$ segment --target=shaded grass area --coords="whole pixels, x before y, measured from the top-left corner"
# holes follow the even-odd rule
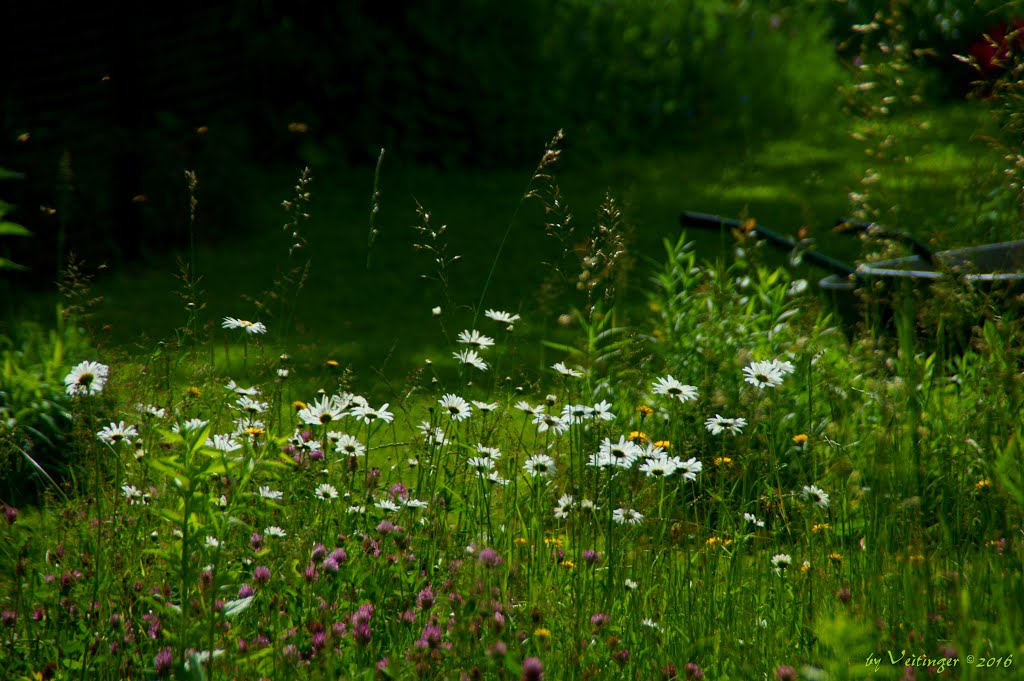
[[[311,216],[303,231],[309,244],[310,276],[297,300],[294,331],[282,329],[280,320],[264,319],[271,331],[267,341],[291,339],[297,374],[318,380],[328,359],[358,367],[373,382],[375,371],[402,376],[430,357],[451,363],[449,345],[431,309],[442,305],[444,328],[453,335],[468,325],[505,233],[509,233],[482,306],[523,313],[520,332],[549,335],[551,330],[533,308],[546,261],[555,257],[555,246],[544,234],[542,208],[534,201],[522,201],[532,168],[492,172],[452,171],[404,164],[401,159],[385,158],[381,180],[381,209],[376,221],[380,232],[368,256],[367,242],[373,181],[373,168],[313,167]],[[985,128],[985,115],[977,105],[962,105],[926,114],[927,131],[896,121],[891,127],[909,158],[900,164],[873,162],[844,126],[823,127],[759,144],[664,150],[655,155],[610,157],[596,162],[574,160],[570,146],[555,172],[580,237],[588,233],[606,190],[618,201],[633,232],[632,252],[638,262],[626,296],[626,311],[642,303],[648,259],[662,258],[661,240],[679,235],[678,216],[682,209],[755,218],[765,226],[791,234],[804,227],[821,250],[851,262],[863,257],[862,244],[831,232],[831,224],[849,208],[847,196],[868,167],[881,171],[895,226],[932,239],[938,248],[1009,238],[1009,228],[979,223],[976,209],[1000,160],[975,131]],[[270,288],[275,273],[285,269],[290,236],[281,229],[287,218],[280,202],[289,198],[300,167],[248,168],[238,171],[237,186],[249,198],[242,222],[250,226],[240,238],[220,236],[217,224],[197,223],[194,262],[207,305],[201,318],[217,335],[222,317],[255,317],[254,307],[242,299]],[[94,291],[104,298],[94,317],[100,343],[141,358],[151,353],[154,340],[169,338],[187,319],[183,300],[177,296],[176,258],[188,260],[188,253],[171,254],[120,268],[101,278]],[[434,229],[446,224],[448,254],[463,256],[451,269],[448,301],[439,283],[422,278],[436,271],[430,257],[413,249],[417,202],[430,212]],[[700,255],[714,260],[729,246],[730,236],[693,232]],[[22,314],[48,319],[53,298],[20,300]],[[798,274],[816,281],[823,272],[802,268]],[[784,253],[767,256],[783,263]],[[197,198],[203,203],[202,177]]]

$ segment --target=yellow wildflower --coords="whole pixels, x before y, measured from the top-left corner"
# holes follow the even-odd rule
[[[671,447],[670,441],[666,440],[660,440],[653,442],[654,446],[668,451]]]
[[[828,523],[822,523],[818,524],[814,524],[812,527],[812,533],[816,534],[818,533],[827,531],[831,529],[831,525]]]
[[[973,486],[977,492],[981,492],[986,490],[991,487],[991,481],[987,478],[979,481]]]
[[[636,411],[640,413],[642,419],[653,414],[653,409],[646,405],[636,405]]]
[[[808,440],[808,436],[801,433],[793,436],[792,440],[795,444],[800,445],[805,444]]]
[[[634,441],[638,440],[641,442],[645,442],[649,439],[646,434],[640,431],[632,431],[629,435],[628,439]]]
[[[197,398],[201,396],[202,392],[198,387],[194,386],[189,386],[186,391],[188,397],[193,398]]]

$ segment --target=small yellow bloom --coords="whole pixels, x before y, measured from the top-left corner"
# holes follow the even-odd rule
[[[549,629],[541,627],[534,630],[534,636],[541,639],[550,639],[551,635],[551,631]]]
[[[727,466],[731,465],[733,461],[730,457],[715,457],[713,460],[715,466]]]
[[[563,543],[561,538],[555,537],[544,537],[544,543],[548,545],[553,545],[557,548],[563,547]]]
[[[810,569],[811,569],[811,565],[809,561],[805,561],[801,564],[800,568],[801,572],[806,573],[804,574],[809,573]]]
[[[628,439],[634,441],[647,442],[648,438],[646,434],[640,431],[632,431],[629,435]]]
[[[908,562],[912,564],[920,563],[924,562],[924,558],[923,554],[912,554],[907,557]]]
[[[259,437],[265,435],[265,429],[258,427],[249,427],[244,430],[245,434],[251,437]]]
[[[840,563],[842,560],[842,554],[838,552],[830,552],[827,557],[830,562],[836,563]]]
[[[814,524],[812,527],[812,533],[816,534],[827,531],[831,529],[831,525],[827,523],[821,523],[819,524]]]
[[[642,419],[653,414],[653,409],[646,405],[636,405],[636,411],[640,413]]]
[[[725,545],[725,541],[720,537],[716,536],[712,536],[707,539],[705,543],[708,548],[713,548],[719,545]]]
[[[668,451],[671,447],[670,441],[666,440],[660,440],[653,442],[654,446]]]
[[[792,439],[795,444],[800,445],[805,444],[808,440],[808,436],[801,433],[801,434],[794,435]]]
[[[197,398],[201,396],[202,392],[198,387],[194,386],[189,386],[186,391],[187,396],[191,398]]]
[[[575,563],[571,561],[567,560],[562,563],[562,564],[565,569],[571,571],[575,569],[576,567]]]
[[[524,537],[516,537],[514,540],[515,545],[520,546],[527,546],[530,544],[529,540]]]
[[[978,481],[974,486],[975,490],[979,492],[985,491],[987,489],[991,487],[991,482],[988,478]]]
[[[335,368],[339,366],[339,362],[337,360],[331,359],[325,362],[326,366],[330,367]]]

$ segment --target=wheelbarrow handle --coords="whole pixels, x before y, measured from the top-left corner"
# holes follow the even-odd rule
[[[754,223],[752,228],[748,227],[750,223],[708,214],[687,211],[680,214],[680,224],[684,227],[696,227],[704,229],[719,230],[726,228],[749,230],[773,245],[789,251],[800,249],[801,245],[792,238],[768,229]],[[859,277],[855,268],[845,263],[813,250],[803,250],[801,255],[804,260],[836,274],[846,277]]]
[[[840,233],[849,234],[866,234],[870,237],[877,237],[902,242],[908,245],[913,253],[929,263],[933,262],[935,254],[929,246],[909,233],[888,229],[874,223],[866,223],[845,218],[841,218],[836,222],[834,230]]]

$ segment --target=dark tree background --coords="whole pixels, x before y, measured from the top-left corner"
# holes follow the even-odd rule
[[[4,74],[0,164],[26,176],[0,187],[4,199],[18,206],[14,218],[35,232],[15,256],[33,268],[18,284],[48,284],[70,251],[93,262],[131,260],[183,244],[188,207],[184,169],[197,169],[202,185],[203,222],[227,237],[243,229],[238,216],[248,194],[246,168],[278,165],[371,164],[381,146],[410,163],[486,167],[531,164],[556,129],[565,128],[578,154],[643,153],[728,137],[749,140],[778,131],[791,131],[835,107],[833,85],[859,46],[843,40],[851,23],[870,21],[885,1],[813,2],[702,0],[674,3],[645,0],[518,0],[427,0],[405,3],[240,0],[225,4],[188,1],[123,9],[121,5],[8,2],[0,10]],[[998,19],[979,5],[969,12],[947,0],[927,0],[905,14],[910,40],[948,53]]]

